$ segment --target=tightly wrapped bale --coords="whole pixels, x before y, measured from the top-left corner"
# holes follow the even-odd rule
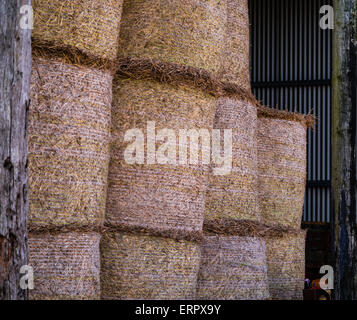
[[[268,275],[269,285],[269,289],[272,299],[277,300],[303,300],[303,294],[305,274],[305,241],[306,231],[301,231],[296,234],[287,234],[282,237],[270,237],[266,238]]]
[[[108,233],[103,236],[101,244],[101,283],[102,299],[117,299],[121,300],[138,299],[181,299],[194,299],[196,285],[200,259],[199,245],[194,243],[183,241],[179,242],[172,239],[158,237],[131,235],[123,233]]]
[[[149,58],[197,67],[216,72],[220,70],[222,47],[226,30],[226,2],[218,0],[129,0],[124,1],[119,44],[119,56],[130,56],[140,58]]]
[[[30,206],[29,223],[32,228],[69,225],[101,225],[104,218],[109,157],[110,111],[112,76],[108,73],[94,69],[65,64],[59,60],[38,58],[34,58],[33,63],[31,86],[31,104],[29,120],[29,157],[30,191],[29,198]]]
[[[206,235],[204,239],[201,251],[201,264],[198,278],[197,299],[204,300],[260,300],[269,299],[269,294],[267,277],[265,240],[251,237],[223,236],[210,236]]]
[[[196,164],[190,164],[191,156],[188,151],[186,164],[181,164],[179,156],[179,129],[205,129],[209,132],[212,127],[215,107],[215,99],[199,90],[192,89],[188,87],[177,87],[164,83],[143,80],[121,79],[117,78],[114,82],[113,89],[112,120],[112,136],[111,157],[109,169],[106,222],[116,226],[121,225],[165,232],[169,232],[166,236],[174,237],[175,233],[196,232],[202,230],[204,203],[204,197],[207,185],[208,171],[208,164],[204,164],[201,155]],[[125,157],[128,142],[124,142],[124,136],[127,130],[135,128],[142,130],[145,144],[145,153],[141,163],[130,164]],[[159,141],[158,137],[150,138],[147,132],[151,130],[158,135],[163,128],[174,129],[174,138],[166,141],[166,146],[171,146],[176,153],[168,163],[159,162],[159,150],[164,144],[163,140]],[[187,138],[186,151],[191,142]],[[204,148],[200,140],[198,146]],[[155,158],[155,147],[157,151]],[[184,143],[181,143],[183,149]]]
[[[100,255],[99,251],[100,235],[94,232],[87,233],[71,232],[72,233],[52,234],[30,234],[28,243],[29,247],[29,264],[34,268],[34,289],[30,293],[30,299],[37,300],[49,300],[100,299]]]
[[[59,48],[68,47],[74,47],[81,50],[85,53],[101,58],[112,60],[116,59],[118,43],[119,30],[123,0],[73,0],[69,1],[57,0],[33,0],[32,3],[34,11],[34,29],[31,33],[35,43],[43,42]]]
[[[263,117],[258,119],[258,133],[257,137],[258,143],[259,190],[259,202],[263,221],[271,225],[278,225],[298,229],[300,228],[303,208],[306,176],[306,124],[299,121],[293,121],[288,119],[276,119]]]
[[[226,27],[225,40],[224,42],[222,56],[221,75],[224,80],[234,83],[249,91],[250,88],[250,73],[249,54],[250,50],[249,33],[249,23],[248,0],[225,0],[227,8]]]
[[[232,129],[232,173],[225,175],[215,175],[211,172],[209,179],[209,184],[206,195],[205,214],[205,220],[208,222],[214,220],[245,220],[259,222],[260,218],[257,199],[257,154],[256,137],[257,115],[256,107],[250,103],[226,97],[218,99],[214,125],[214,129]]]

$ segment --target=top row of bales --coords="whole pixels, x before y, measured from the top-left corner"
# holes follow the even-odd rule
[[[122,0],[76,0],[71,2],[44,0],[34,0],[35,28],[33,32],[33,37],[36,42],[46,42],[55,47],[68,47],[77,48],[88,55],[104,59],[115,60],[118,56],[156,59],[161,61],[187,65],[204,69],[214,73],[223,80],[228,80],[248,89],[249,85],[249,35],[248,9],[246,1],[222,0],[208,0],[204,1],[190,0],[130,0],[124,1],[122,13],[121,8]],[[119,27],[121,13],[123,17],[122,22]]]

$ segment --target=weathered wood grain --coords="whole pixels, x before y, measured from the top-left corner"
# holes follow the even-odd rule
[[[356,185],[356,160],[355,156],[356,132],[356,95],[357,85],[356,52],[357,0],[335,0],[334,5],[335,29],[333,33],[333,48],[332,111],[332,197],[333,201],[332,210],[333,260],[334,260],[335,282],[334,298],[338,300],[352,300],[357,299],[357,265],[356,232],[356,203],[355,199]]]
[[[20,270],[21,266],[27,264],[27,240],[26,227],[28,207],[27,192],[27,117],[29,105],[29,89],[31,66],[31,30],[21,30],[19,22],[21,17],[20,10],[21,5],[30,5],[30,0],[0,0],[0,299],[27,299],[27,290],[22,290],[19,285],[21,275]]]

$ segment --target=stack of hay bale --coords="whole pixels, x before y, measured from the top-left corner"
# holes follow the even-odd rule
[[[215,109],[215,98],[204,90],[197,88],[198,81],[204,88],[207,71],[219,72],[221,48],[225,23],[225,8],[223,3],[215,0],[203,1],[178,1],[128,0],[124,2],[119,43],[120,69],[114,82],[112,112],[112,139],[111,158],[109,168],[106,225],[109,231],[104,235],[101,247],[102,261],[101,275],[102,299],[194,299],[200,256],[199,243],[202,230],[204,203],[209,168],[207,162],[200,158],[190,163],[190,154],[187,154],[188,161],[184,163],[178,154],[187,152],[189,140],[179,140],[180,129],[212,129]],[[123,142],[126,131],[135,128],[142,130],[141,140],[145,145],[143,157],[135,165],[127,163],[124,153],[129,143]],[[164,141],[165,128],[172,129],[172,137]]]
[[[305,231],[301,230],[301,223],[304,201],[306,174],[306,132],[308,127],[313,125],[312,119],[302,115],[274,110],[260,106],[258,113],[258,133],[257,137],[258,145],[259,187],[259,201],[263,222],[283,230],[280,234],[267,237],[267,258],[269,287],[272,299],[282,299],[297,300],[302,299],[305,274]]]
[[[223,97],[218,100],[214,125],[214,129],[233,129],[232,171],[230,175],[215,176],[213,167],[209,179],[209,184],[206,195],[206,203],[203,229],[205,234],[202,246],[202,260],[198,278],[197,299],[301,299],[304,285],[304,268],[305,234],[300,228],[305,188],[306,158],[306,128],[313,125],[312,117],[294,113],[282,112],[261,106],[254,98],[249,97],[249,30],[247,1],[227,1],[231,27],[226,35],[227,53],[221,76],[228,81],[226,88],[237,92],[242,91],[247,99],[232,97]],[[235,47],[245,48],[246,56]]]
[[[122,5],[121,0],[84,1],[80,0],[67,1],[57,0],[34,0],[33,61],[31,87],[31,104],[29,120],[29,170],[30,174],[29,261],[35,272],[35,288],[31,293],[31,299],[98,299],[100,295],[100,255],[99,251],[100,231],[104,218],[109,156],[110,112],[112,81],[111,66],[117,55],[118,36]]]
[[[254,99],[243,99],[233,96],[218,98],[214,124],[214,129],[221,129],[221,135],[225,129],[232,129],[232,171],[224,175],[215,175],[215,167],[210,173],[208,189],[206,195],[206,203],[204,219],[204,227],[205,235],[202,246],[202,260],[198,279],[197,294],[197,299],[269,299],[266,264],[265,241],[254,232],[260,221],[260,213],[258,209],[257,178],[257,147],[256,140],[257,118],[257,111]],[[245,90],[249,90],[249,29],[248,4],[246,0],[241,1],[227,1],[227,16],[228,22],[224,52],[226,52],[222,73],[223,79],[229,80],[232,86],[236,85]]]
[[[303,249],[304,235],[299,228],[305,178],[305,131],[308,124],[303,116],[276,112],[262,108],[249,91],[249,28],[247,0],[124,0],[122,13],[122,0],[50,0],[34,0],[35,28],[33,35],[33,61],[29,131],[30,206],[29,229],[30,262],[35,272],[35,289],[32,293],[32,299],[195,299],[259,299],[278,298],[298,298],[303,270]],[[197,140],[198,149],[210,153],[211,145],[207,140],[213,128],[220,129],[222,141],[224,129],[232,129],[232,172],[225,175],[212,174],[221,166],[210,167],[211,159],[203,154],[196,159],[188,151]],[[202,134],[199,139],[192,130]]]
[[[233,128],[233,163],[232,174],[228,176],[215,176],[211,173],[207,191],[204,227],[205,235],[202,247],[202,260],[198,277],[197,298],[202,299],[258,299],[297,300],[302,299],[305,273],[305,231],[300,229],[304,199],[306,167],[306,129],[313,125],[313,117],[299,114],[279,111],[262,106],[257,103],[252,104],[221,98],[218,103],[214,128]]]

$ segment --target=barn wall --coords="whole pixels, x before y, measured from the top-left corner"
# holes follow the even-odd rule
[[[259,100],[271,107],[304,113],[314,113],[318,120],[315,130],[309,130],[307,138],[308,147],[307,160],[307,184],[303,218],[303,222],[330,222],[330,210],[331,148],[330,144],[331,116],[331,45],[332,33],[330,29],[322,30],[319,26],[319,20],[322,16],[319,12],[321,5],[332,5],[332,0],[296,0],[292,1],[278,0],[250,0],[251,42],[251,83],[253,92]]]

